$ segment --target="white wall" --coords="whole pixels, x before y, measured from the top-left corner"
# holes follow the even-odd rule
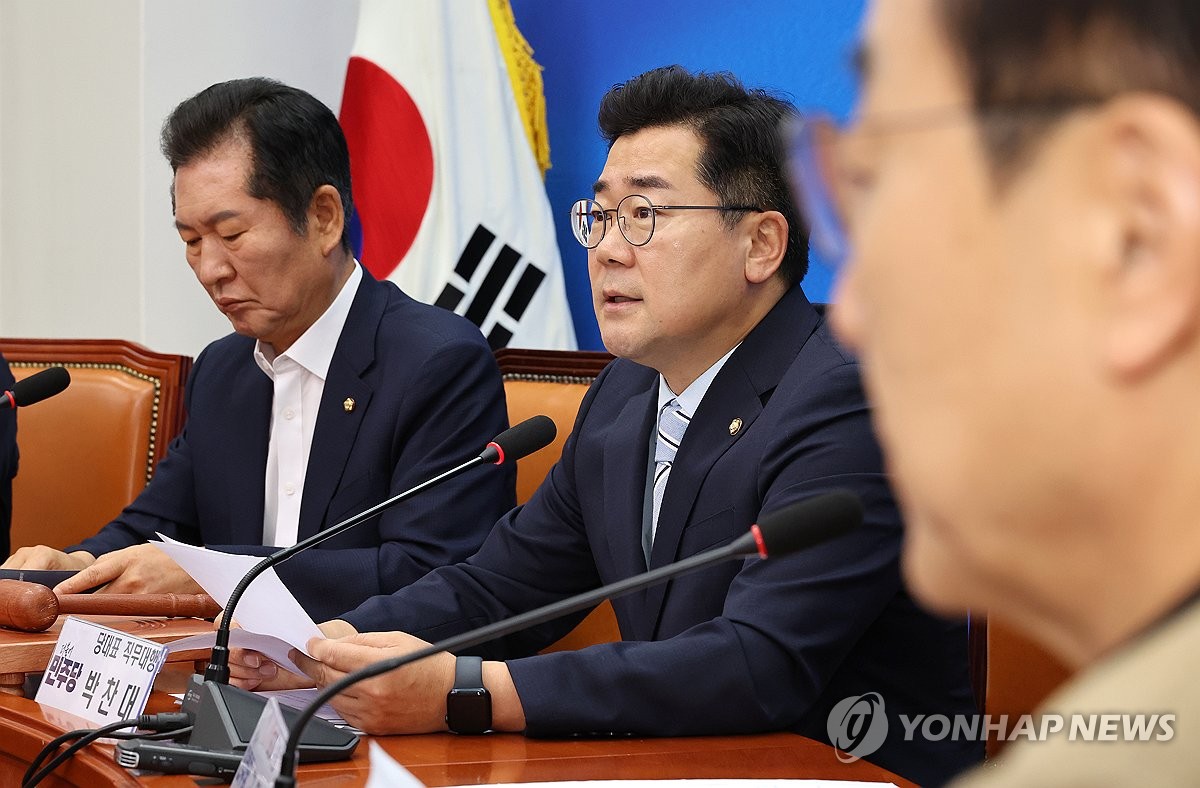
[[[171,175],[157,148],[161,122],[177,103],[216,81],[262,74],[308,90],[337,111],[357,17],[358,0],[212,0],[202,3],[167,0],[0,0],[0,336],[119,337],[138,341],[157,351],[193,354],[230,329],[190,274],[172,221],[168,193]]]

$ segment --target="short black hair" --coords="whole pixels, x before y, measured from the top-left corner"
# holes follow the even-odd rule
[[[807,235],[793,203],[786,174],[786,154],[780,134],[781,122],[797,113],[789,102],[762,89],[748,89],[731,73],[691,73],[678,64],[651,70],[611,88],[601,101],[598,117],[601,134],[610,146],[620,137],[648,128],[679,125],[693,130],[703,145],[696,164],[699,181],[714,192],[724,205],[750,205],[782,213],[788,224],[788,243],[779,272],[788,287],[803,279],[807,271]],[[743,217],[740,213],[725,214],[730,227]]]
[[[353,210],[349,153],[345,137],[332,111],[309,93],[268,78],[254,77],[218,83],[181,102],[164,122],[161,135],[161,149],[174,171],[209,154],[230,140],[243,138],[250,148],[252,169],[246,191],[254,197],[277,203],[297,235],[307,230],[307,210],[317,187],[331,184],[340,194],[345,220],[341,244],[346,253],[352,251],[348,228]]]
[[[943,0],[934,8],[942,30],[965,75],[975,109],[980,112],[1008,107],[1057,107],[1061,111],[1019,115],[1005,123],[999,117],[980,126],[994,169],[1003,175],[1019,166],[1048,129],[1074,109],[1102,102],[1124,92],[1145,91],[1174,98],[1200,118],[1200,82],[1195,78],[1200,66],[1200,4],[1192,0],[986,0]]]

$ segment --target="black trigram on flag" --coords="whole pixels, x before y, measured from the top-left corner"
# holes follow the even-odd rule
[[[507,244],[502,244],[489,263],[484,264],[496,240],[495,234],[479,224],[463,250],[447,283],[435,303],[440,306],[464,316],[481,329],[493,349],[505,347],[512,338],[517,325],[545,278],[545,273]]]

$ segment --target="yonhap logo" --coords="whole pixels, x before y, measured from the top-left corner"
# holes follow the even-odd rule
[[[1022,738],[1034,743],[1060,737],[1071,742],[1170,742],[1176,737],[1177,714],[1157,709],[1153,712],[1052,713],[1013,715],[967,714],[896,714],[901,727],[896,733],[905,743],[920,739],[928,742],[951,741],[985,742],[994,740],[1011,742]],[[833,706],[827,718],[827,733],[839,761],[850,763],[872,754],[882,746],[890,730],[884,700],[878,692],[869,692],[861,695],[846,697]]]
[[[853,762],[876,751],[883,743],[888,733],[888,725],[882,696],[875,691],[858,696],[851,696],[840,701],[832,708],[827,721],[827,733],[836,750],[838,759],[846,763]]]

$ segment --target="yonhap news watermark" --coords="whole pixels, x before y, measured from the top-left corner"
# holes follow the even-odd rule
[[[919,738],[930,741],[985,741],[991,738],[1011,742],[1019,740],[1044,741],[1058,737],[1073,741],[1095,742],[1140,741],[1169,742],[1175,737],[1176,714],[1170,713],[1084,713],[1062,714],[1050,712],[1034,715],[993,715],[987,714],[955,715],[935,714],[897,715],[904,742]],[[889,735],[889,722],[884,698],[877,691],[842,699],[832,708],[827,720],[827,732],[840,760],[849,763],[871,754],[880,748]]]

